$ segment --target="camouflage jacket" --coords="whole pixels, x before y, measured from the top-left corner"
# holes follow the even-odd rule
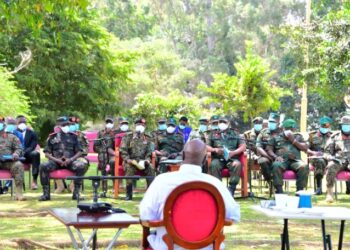
[[[89,152],[89,142],[86,136],[83,132],[79,131],[77,131],[76,134],[78,138],[78,140],[82,148],[82,156],[87,156]]]
[[[205,144],[208,138],[208,131],[203,132],[199,130],[193,130],[192,132],[191,130],[190,136],[190,140],[195,139],[199,139],[203,141]]]
[[[343,135],[340,131],[338,131],[333,134],[327,142],[325,149],[325,156],[333,156],[337,158],[341,163],[345,164],[349,164],[350,162],[350,136]]]
[[[166,154],[179,153],[183,150],[184,144],[183,137],[181,133],[176,133],[170,134],[167,133],[163,134],[157,135],[155,142],[155,149],[161,151],[165,152]]]
[[[18,137],[11,133],[8,133],[3,131],[1,132],[0,133],[0,156],[5,155],[11,155],[15,153],[16,154],[19,156],[22,156],[22,152],[23,153],[20,141],[18,138]]]
[[[315,151],[319,151],[324,152],[325,146],[326,148],[327,141],[331,138],[332,134],[331,132],[328,133],[324,135],[325,134],[320,133],[320,131],[311,131],[309,134],[308,145],[311,150]]]
[[[61,157],[69,158],[73,157],[76,154],[81,151],[82,152],[83,151],[76,134],[71,132],[67,133],[57,132],[59,133],[54,133],[50,134],[47,140],[47,143],[44,149],[44,153],[48,153],[57,158],[63,158]]]
[[[255,131],[253,127],[252,129],[245,132],[244,135],[245,140],[247,145],[247,149],[251,149],[255,154],[257,154],[256,145],[257,138],[260,133]]]
[[[267,144],[270,139],[274,136],[278,135],[280,132],[280,130],[278,130],[271,132],[270,129],[266,128],[262,130],[257,137],[256,142],[256,147],[259,147],[263,149],[266,149]]]
[[[114,150],[115,146],[115,132],[112,130],[108,132],[104,129],[104,130],[99,131],[96,139],[94,142],[93,148],[95,152],[100,153],[98,154],[106,153],[107,149],[110,148]]]
[[[148,160],[150,161],[151,159],[153,144],[151,136],[147,134],[141,134],[133,132],[128,132],[123,138],[120,145],[120,152],[123,159],[123,160],[127,160],[130,159],[139,161],[140,160]]]

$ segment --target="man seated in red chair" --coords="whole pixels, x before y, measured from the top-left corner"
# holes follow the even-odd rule
[[[120,152],[122,157],[124,161],[123,166],[125,170],[125,176],[134,176],[138,170],[142,171],[148,176],[154,176],[155,172],[151,163],[152,150],[153,146],[152,140],[151,136],[145,133],[146,122],[144,118],[139,118],[135,120],[135,131],[127,133],[123,138],[120,145]],[[126,200],[132,200],[133,194],[133,184],[131,179],[126,179]],[[147,186],[151,185],[151,180],[147,179]]]
[[[209,153],[212,152],[212,160],[210,166],[209,166],[211,174],[221,180],[221,172],[223,168],[228,168],[230,175],[229,186],[229,190],[233,197],[235,192],[236,186],[239,182],[241,174],[242,169],[242,165],[239,160],[239,156],[246,151],[246,145],[244,139],[232,129],[229,128],[229,123],[228,119],[224,117],[218,118],[217,116],[213,116],[212,120],[219,120],[219,129],[214,129],[209,132],[207,143]]]
[[[82,148],[79,142],[76,134],[69,132],[69,123],[68,117],[59,117],[57,121],[60,127],[61,131],[57,133],[53,133],[48,136],[47,144],[44,149],[45,156],[49,159],[49,161],[40,165],[40,175],[41,183],[43,187],[43,195],[39,199],[39,201],[45,201],[50,200],[49,177],[50,172],[62,168],[68,169],[74,172],[78,176],[83,176],[87,169],[87,164],[83,162],[77,160],[82,154]],[[78,199],[82,180],[75,180],[74,185],[74,190],[72,198],[74,200]]]
[[[234,200],[230,193],[222,182],[216,178],[210,175],[202,173],[202,166],[206,159],[207,152],[205,143],[198,139],[195,139],[188,142],[185,146],[183,152],[183,161],[179,171],[165,173],[156,177],[146,192],[143,199],[140,204],[140,220],[158,220],[162,219],[163,215],[164,204],[169,194],[178,186],[184,183],[194,181],[202,181],[214,185],[221,194],[224,201],[226,214],[226,219],[232,219],[237,223],[240,219],[240,209],[238,204]],[[148,235],[148,240],[152,248],[156,250],[163,250],[168,249],[162,238],[166,232],[164,227],[158,227],[155,234]],[[203,249],[213,249],[209,246]]]

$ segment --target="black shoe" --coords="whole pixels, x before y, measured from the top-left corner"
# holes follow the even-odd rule
[[[276,194],[283,194],[283,190],[282,186],[276,186]]]
[[[106,192],[102,192],[99,196],[101,198],[107,198]]]
[[[346,189],[346,194],[350,194],[350,189]]]
[[[133,196],[133,184],[131,183],[132,184],[127,184],[126,189],[126,196],[125,200],[127,201],[132,200]]]
[[[80,196],[79,194],[73,193],[72,198],[72,200],[78,200],[79,197],[79,201],[82,200],[84,200],[84,197]]]
[[[229,186],[228,189],[230,193],[232,196],[233,198],[235,193],[236,187],[236,186]]]
[[[50,197],[46,195],[42,195],[39,199],[39,201],[49,201],[50,199]]]
[[[132,200],[132,196],[127,195],[125,198],[126,201],[131,201]]]
[[[6,186],[4,187],[3,188],[3,194],[9,193],[8,192],[8,187]]]
[[[0,195],[3,194],[3,190],[0,186]]]
[[[322,195],[323,193],[321,188],[317,188],[315,192],[315,195]]]

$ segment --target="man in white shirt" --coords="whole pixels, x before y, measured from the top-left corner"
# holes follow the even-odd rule
[[[180,171],[165,173],[157,176],[148,189],[143,199],[140,204],[140,216],[141,220],[158,220],[163,219],[163,211],[166,199],[173,189],[184,183],[194,181],[201,181],[209,183],[216,187],[221,194],[224,201],[227,219],[232,219],[237,223],[240,219],[240,207],[234,200],[231,194],[222,182],[218,179],[210,175],[202,173],[202,166],[205,161],[207,152],[205,143],[198,139],[195,139],[188,142],[185,146],[183,152],[183,162],[179,170]],[[152,248],[158,250],[166,250],[167,247],[162,238],[166,232],[164,227],[158,227],[155,234],[148,235],[148,240]],[[212,245],[202,249],[212,249]],[[181,248],[175,245],[175,249],[181,249]],[[220,248],[223,249],[223,244]]]

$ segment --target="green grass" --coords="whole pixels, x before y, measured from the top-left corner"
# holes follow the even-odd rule
[[[71,200],[71,194],[66,192],[62,194],[52,194],[51,201],[45,202],[36,201],[41,194],[41,188],[36,191],[26,189],[25,195],[28,200],[23,202],[12,201],[9,194],[4,195],[0,195],[0,249],[25,249],[24,240],[29,240],[52,247],[68,249],[72,249],[70,239],[64,226],[46,212],[48,208],[63,207],[76,207],[76,202]],[[282,231],[283,221],[269,218],[252,210],[251,206],[255,204],[251,199],[237,200],[241,207],[241,222],[230,227],[225,227],[226,245],[226,249],[280,249],[280,234]],[[291,220],[289,224],[291,249],[322,249],[321,227],[319,221]],[[141,226],[135,225],[123,231],[118,241],[118,249],[140,249],[140,242],[142,235]],[[138,216],[138,204],[142,198],[143,192],[135,193],[135,199],[132,201],[124,201],[125,194],[121,193],[119,199],[106,198],[105,201],[112,203],[114,207],[119,207],[125,210],[134,216]],[[337,246],[340,221],[326,221],[326,231],[332,235],[333,248]],[[106,245],[113,235],[115,230],[109,229],[104,229],[99,231],[98,236],[98,243],[101,245]],[[348,195],[339,195],[338,202],[331,206],[339,206],[350,207],[350,200]],[[85,181],[85,188],[84,195],[87,200],[92,199],[91,181]],[[346,227],[344,235],[344,249],[350,249],[350,229]],[[323,202],[325,197],[324,196],[317,196],[313,201],[314,206],[321,206],[328,205]],[[96,166],[92,165],[89,170],[88,175],[96,175]],[[139,181],[138,186],[144,186],[144,181]],[[26,184],[28,188],[28,173],[26,173]],[[89,230],[83,230],[84,235],[88,235]],[[296,190],[291,185],[290,190]],[[263,195],[267,196],[265,188]],[[38,247],[35,249],[40,249],[44,247]],[[112,192],[108,194],[112,197]]]

